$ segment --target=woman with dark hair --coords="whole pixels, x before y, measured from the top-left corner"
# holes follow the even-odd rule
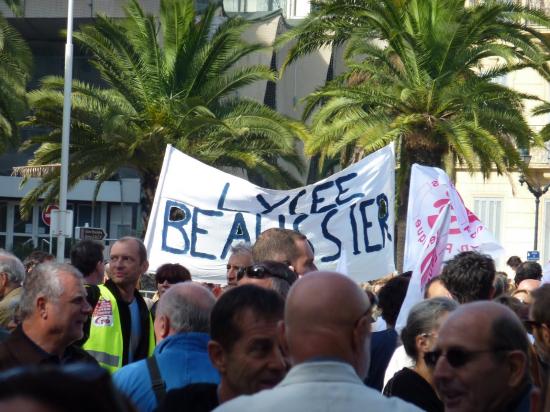
[[[407,355],[414,360],[413,368],[404,368],[393,376],[386,385],[383,392],[387,396],[395,396],[413,404],[428,412],[444,412],[443,404],[437,396],[433,386],[433,369],[425,362],[424,354],[432,350],[435,344],[440,326],[447,317],[449,313],[457,308],[458,304],[453,300],[442,297],[431,298],[415,305],[410,311],[405,328],[401,331],[401,339]]]
[[[188,269],[181,265],[176,263],[176,264],[167,263],[160,266],[156,272],[155,278],[159,300],[166,291],[174,284],[181,282],[190,281],[192,280],[191,275]],[[155,316],[158,299],[151,308],[151,313],[154,320]]]

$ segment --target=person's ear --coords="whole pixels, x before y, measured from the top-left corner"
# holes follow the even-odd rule
[[[421,352],[424,353],[429,351],[431,347],[431,343],[429,338],[430,337],[425,334],[421,334],[416,336],[415,341],[415,345],[417,349],[417,352]]]
[[[168,336],[170,332],[170,320],[166,315],[162,315],[158,314],[157,315],[154,322],[154,328],[157,341],[158,342]]]
[[[224,375],[227,369],[226,366],[226,355],[224,349],[217,341],[211,340],[208,343],[207,349],[210,360],[212,364],[218,371],[220,375]]]
[[[361,317],[354,327],[352,335],[352,345],[354,352],[363,351],[365,346],[365,340],[370,338],[371,330],[371,321],[370,310],[366,315]]]
[[[41,319],[47,319],[48,315],[47,299],[45,297],[41,296],[37,298],[36,303],[36,309]]]
[[[147,271],[149,267],[149,262],[146,260],[142,262],[141,266],[141,270],[142,274],[145,274]]]
[[[515,350],[507,353],[507,363],[509,371],[508,386],[511,388],[519,387],[523,379],[525,379],[526,370],[528,363],[526,354],[519,350]]]

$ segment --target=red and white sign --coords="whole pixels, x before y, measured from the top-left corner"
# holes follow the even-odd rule
[[[433,229],[436,221],[446,205],[450,205],[450,224],[447,243],[445,247],[444,262],[460,252],[474,250],[496,257],[502,253],[503,249],[485,225],[471,211],[467,209],[461,197],[447,175],[443,170],[433,167],[422,166],[415,164],[412,169],[410,184],[403,271],[414,270]]]
[[[47,226],[51,226],[51,214],[52,210],[57,210],[60,208],[56,205],[49,204],[46,208],[43,209],[42,214],[42,219],[43,223]]]

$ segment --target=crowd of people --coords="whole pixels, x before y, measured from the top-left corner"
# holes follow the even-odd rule
[[[410,272],[361,286],[343,274],[318,270],[307,237],[292,230],[274,228],[264,231],[253,245],[239,243],[232,247],[227,264],[227,285],[222,289],[192,281],[194,274],[181,265],[167,262],[156,270],[157,300],[151,301],[138,292],[140,279],[148,271],[147,250],[140,239],[123,237],[111,245],[107,266],[102,243],[84,240],[71,249],[71,263],[55,263],[52,256],[38,251],[23,261],[0,249],[0,411],[76,411],[276,411],[441,411],[538,412],[550,410],[548,368],[550,357],[550,284],[541,284],[541,265],[514,257],[507,261],[515,276],[495,271],[494,259],[476,252],[462,252],[446,262],[441,273],[424,287],[424,299],[410,309],[403,329],[396,324],[410,281]]]

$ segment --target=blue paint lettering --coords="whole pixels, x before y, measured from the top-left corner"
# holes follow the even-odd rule
[[[349,191],[349,188],[343,188],[342,184],[356,177],[358,173],[350,173],[350,174],[338,177],[335,181],[336,185],[338,189],[338,194],[336,198],[336,202],[339,206],[354,199],[364,197],[364,193],[356,193],[342,200],[340,196]]]
[[[331,262],[336,260],[340,258],[341,252],[341,246],[342,244],[340,240],[329,232],[327,227],[330,220],[336,213],[337,215],[337,210],[330,210],[325,216],[321,224],[322,233],[324,238],[332,242],[337,246],[338,250],[334,255],[330,256],[325,256],[321,258],[321,262]]]
[[[217,256],[197,251],[196,249],[197,241],[197,234],[208,234],[208,230],[198,227],[198,218],[199,214],[211,217],[218,216],[223,216],[223,212],[219,211],[210,210],[206,210],[198,208],[195,208],[193,214],[192,221],[191,244],[191,250],[190,254],[194,257],[198,257],[210,260],[215,260]]]
[[[162,234],[162,250],[174,254],[184,254],[188,253],[190,245],[189,238],[184,227],[189,221],[192,215],[188,207],[183,203],[169,200],[166,201]],[[183,240],[184,245],[182,249],[175,248],[168,246],[167,241],[168,229],[172,227],[180,232]],[[182,219],[175,220],[171,219],[171,214],[178,215],[183,215]]]
[[[311,212],[312,214],[329,212],[327,211],[336,208],[336,204],[329,204],[324,206],[317,210],[317,206],[323,202],[325,198],[319,196],[319,192],[323,191],[328,189],[334,185],[334,181],[328,181],[318,185],[313,189],[312,195],[312,199]]]
[[[220,258],[225,259],[230,248],[234,240],[239,240],[250,243],[250,236],[242,213],[236,213],[233,224],[225,244]]]

